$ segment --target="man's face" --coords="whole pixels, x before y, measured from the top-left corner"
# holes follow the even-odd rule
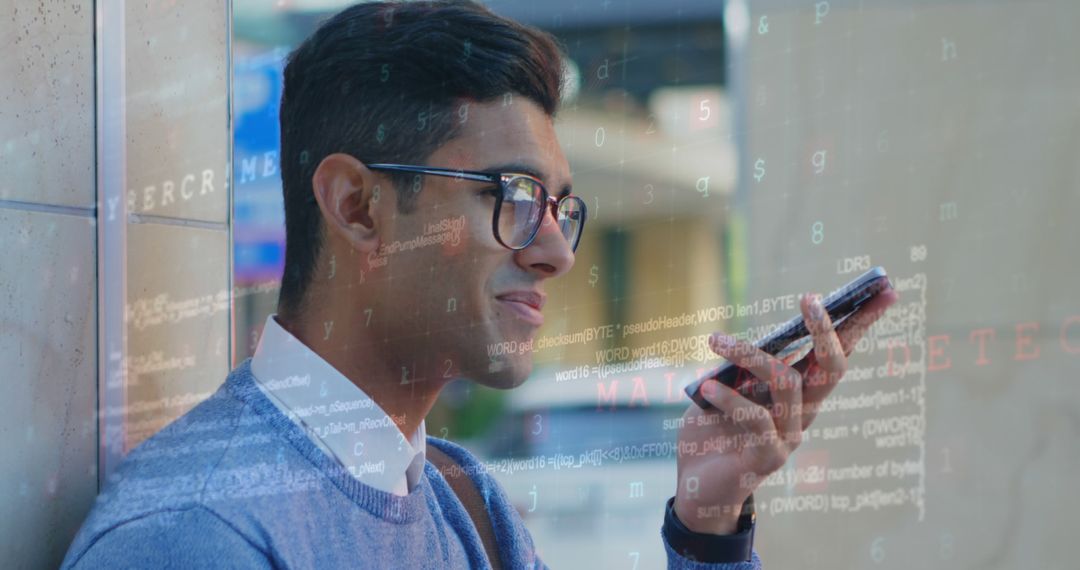
[[[529,247],[515,252],[497,243],[492,231],[495,184],[435,176],[422,176],[414,210],[407,214],[393,213],[383,228],[380,250],[388,254],[372,263],[377,279],[386,281],[379,304],[387,340],[386,346],[400,362],[415,362],[417,370],[436,368],[442,380],[461,376],[494,388],[511,388],[523,383],[533,368],[531,351],[522,349],[532,340],[544,317],[540,310],[545,300],[545,281],[569,271],[575,257],[548,210],[539,233]],[[549,194],[556,197],[571,184],[568,164],[560,148],[551,120],[535,102],[516,95],[508,102],[502,97],[491,103],[472,103],[456,117],[464,117],[461,135],[435,151],[426,162],[428,166],[480,171],[530,172],[542,181]],[[404,370],[406,380],[412,372]]]

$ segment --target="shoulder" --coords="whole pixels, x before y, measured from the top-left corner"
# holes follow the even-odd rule
[[[232,525],[229,505],[241,507],[243,493],[251,489],[253,478],[270,469],[283,450],[293,450],[273,427],[225,384],[210,397],[136,447],[109,477],[69,551],[69,557],[92,547],[106,550],[116,544],[122,550],[129,541],[151,544],[158,540],[169,543],[181,541],[193,529]]]
[[[440,450],[456,463],[458,468],[470,478],[483,498],[490,511],[497,505],[509,505],[509,499],[496,479],[492,476],[490,467],[465,447],[451,441],[435,437],[427,436],[428,444]],[[428,477],[436,475],[438,471],[435,465],[430,465],[431,469]],[[433,463],[430,457],[428,463]]]
[[[137,567],[215,567],[225,558],[238,567],[271,567],[267,555],[221,518],[211,511],[199,505],[186,508],[173,510],[159,510],[121,522],[81,544],[77,541],[64,560],[62,568]]]
[[[441,451],[453,460],[463,471],[469,475],[478,486],[488,483],[495,483],[488,472],[487,466],[473,453],[463,446],[448,440],[428,435],[426,439],[429,445]]]
[[[523,567],[533,567],[542,565],[537,556],[534,542],[524,523],[523,519],[502,487],[492,473],[494,466],[483,462],[478,457],[461,445],[439,438],[428,436],[427,441],[453,459],[472,480],[483,499],[494,529],[500,550],[505,559],[513,560]],[[433,465],[429,465],[429,477],[439,477],[438,472]]]
[[[192,504],[224,457],[229,451],[234,440],[243,435],[245,416],[251,417],[244,405],[222,388],[207,399],[134,448],[114,473],[110,474],[94,508],[121,518],[137,516],[153,510],[186,508]]]

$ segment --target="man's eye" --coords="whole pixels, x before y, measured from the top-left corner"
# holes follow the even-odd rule
[[[484,196],[489,195],[493,197],[499,197],[502,193],[502,189],[499,187],[489,187],[479,191],[479,195]]]

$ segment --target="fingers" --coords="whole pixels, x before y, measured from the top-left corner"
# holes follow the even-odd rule
[[[821,401],[835,386],[846,371],[847,363],[846,355],[837,332],[833,327],[831,319],[821,302],[820,296],[808,294],[801,299],[801,307],[805,321],[813,339],[813,352],[793,368],[804,374],[803,391],[803,401],[805,405]],[[803,425],[804,429],[810,420],[805,415],[808,410],[804,410]]]
[[[711,349],[738,367],[748,371],[756,377],[770,383],[776,377],[782,375],[787,367],[783,362],[759,349],[748,342],[740,341],[722,333],[717,332],[710,335],[708,341]]]
[[[849,355],[853,351],[856,344],[870,326],[884,314],[887,309],[899,299],[898,293],[890,288],[876,295],[855,313],[841,324],[837,330],[845,355]]]
[[[898,300],[898,295],[893,289],[888,289],[878,294],[835,329],[835,335],[839,341],[841,353],[831,352],[836,349],[830,338],[827,342],[830,348],[824,351],[818,351],[819,338],[815,335],[815,350],[793,367],[804,373],[804,379],[802,419],[803,428],[807,428],[816,416],[819,405],[831,392],[839,382],[847,366],[847,357],[871,325],[882,316],[887,309]],[[826,358],[843,358],[843,366],[838,365],[835,361],[828,365],[824,363]],[[809,318],[807,322],[813,332],[814,326]],[[826,312],[825,319],[830,320]]]
[[[711,378],[702,385],[702,395],[732,424],[738,427],[747,434],[755,436],[754,438],[743,438],[743,442],[755,443],[754,455],[758,458],[755,462],[761,468],[760,472],[770,472],[782,466],[790,453],[801,441],[801,430],[796,441],[780,442],[772,415],[763,407],[745,398],[732,389]],[[747,445],[733,445],[742,450]]]
[[[714,402],[714,398],[724,398],[765,410],[771,415],[773,424],[786,440],[796,445],[801,441],[802,431],[814,418],[819,405],[838,383],[846,371],[847,357],[868,329],[900,297],[894,290],[888,289],[876,295],[838,327],[834,327],[818,296],[805,294],[800,303],[804,319],[812,335],[814,350],[793,367],[748,343],[739,341],[721,333],[715,333],[709,337],[710,348],[715,352],[768,384],[773,404],[767,409],[742,396],[736,391],[712,379],[702,385],[702,395],[722,411],[726,409]],[[749,411],[738,412],[746,417]],[[706,393],[707,386],[713,397]]]
[[[813,350],[817,364],[826,371],[842,375],[846,365],[846,358],[841,341],[834,329],[830,316],[825,310],[819,295],[808,294],[803,296],[800,303],[804,319],[813,339]]]
[[[802,422],[800,417],[803,399],[802,392],[802,378],[799,372],[778,359],[768,354],[749,343],[738,341],[721,333],[715,333],[709,337],[709,344],[715,352],[730,361],[735,365],[748,371],[768,384],[772,402],[767,410],[771,415],[776,428],[789,440],[801,440]],[[761,407],[740,395],[736,392],[736,396],[758,407]]]

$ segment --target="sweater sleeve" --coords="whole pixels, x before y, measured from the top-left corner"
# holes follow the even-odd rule
[[[665,535],[661,532],[662,538],[667,555],[668,565],[668,570],[762,570],[762,562],[755,549],[751,554],[751,560],[742,562],[722,563],[710,563],[694,561],[677,553],[669,544]],[[533,570],[550,570],[549,566],[536,556]]]
[[[752,550],[750,561],[723,563],[711,563],[695,561],[683,556],[673,549],[666,536],[661,529],[661,537],[667,554],[668,570],[762,570],[762,562],[756,550]]]
[[[160,511],[120,524],[99,534],[83,546],[68,552],[61,569],[121,568],[203,568],[218,567],[226,560],[231,567],[244,568],[272,568],[272,564],[266,555],[211,511],[200,506],[181,510]]]

